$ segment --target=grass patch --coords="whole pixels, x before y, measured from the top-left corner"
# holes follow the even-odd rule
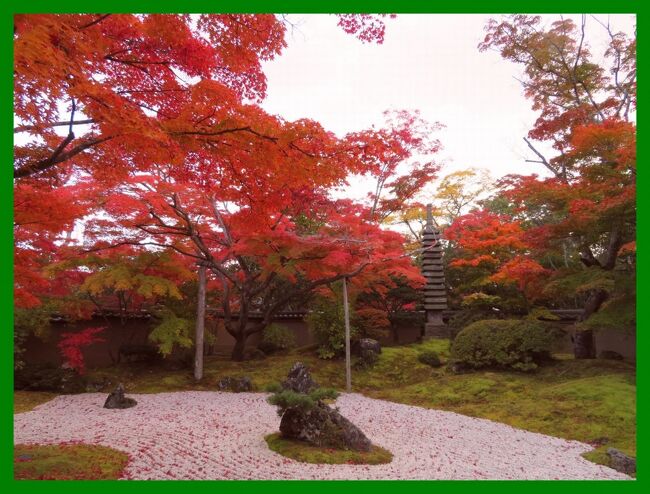
[[[75,444],[61,444],[59,445],[15,445],[14,450],[14,479],[21,480],[103,480],[120,478],[128,460],[128,455],[107,447]]]
[[[39,405],[47,402],[58,396],[57,394],[48,392],[22,391],[14,391],[14,413],[22,413],[30,411]]]
[[[266,436],[265,439],[270,449],[277,453],[300,462],[319,464],[368,464],[372,465],[389,463],[392,461],[393,455],[386,449],[373,445],[369,452],[364,452],[348,450],[342,450],[327,448],[321,448],[310,445],[302,441],[282,438],[279,433],[274,433]]]

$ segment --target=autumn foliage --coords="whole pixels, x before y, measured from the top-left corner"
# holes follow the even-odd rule
[[[545,28],[539,16],[516,15],[488,22],[481,50],[496,49],[506,59],[521,65],[525,74],[522,85],[539,117],[525,141],[536,158],[529,160],[543,166],[550,175],[507,176],[500,181],[498,192],[478,210],[457,219],[446,233],[459,250],[459,257],[451,265],[471,267],[475,281],[465,286],[496,293],[496,285],[513,283],[531,300],[557,306],[578,300],[584,311],[581,319],[583,332],[576,337],[576,357],[595,356],[590,324],[611,324],[604,315],[622,308],[634,313],[634,294],[635,260],[633,255],[636,235],[636,128],[633,117],[636,106],[636,40],[611,30],[609,25],[596,26],[610,37],[603,65],[596,62],[585,37],[588,22],[583,15],[581,27],[568,19],[557,21]],[[556,154],[549,158],[539,151],[533,141],[550,142]]]
[[[106,329],[103,327],[95,327],[93,328],[87,328],[81,331],[74,333],[63,333],[61,339],[57,345],[64,359],[64,363],[81,375],[85,374],[85,363],[82,351],[82,348],[98,342],[105,341],[97,335]]]
[[[400,221],[417,237],[421,206],[418,195],[440,172],[438,123],[426,122],[417,111],[386,111],[384,124],[338,136],[310,118],[289,121],[260,107],[267,90],[262,64],[281,55],[286,43],[288,19],[270,14],[28,14],[15,16],[14,48],[14,250],[15,306],[21,310],[52,310],[70,319],[86,318],[108,306],[125,313],[149,306],[167,306],[170,320],[189,328],[188,314],[173,313],[174,304],[186,298],[200,265],[208,271],[209,303],[236,342],[232,358],[242,359],[248,337],[263,330],[280,310],[305,304],[344,277],[359,300],[359,317],[372,326],[384,326],[397,311],[414,307],[418,299],[409,293],[424,282],[405,246],[405,236],[387,225]],[[470,170],[446,176],[439,189],[439,217],[451,225],[444,232],[451,290],[456,302],[517,298],[517,311],[530,311],[535,305],[560,306],[579,303],[585,310],[581,323],[633,297],[636,230],[636,40],[602,25],[610,43],[601,58],[592,52],[585,34],[590,25],[563,18],[545,27],[541,16],[517,15],[489,21],[480,50],[495,50],[521,68],[523,89],[538,117],[525,140],[539,174],[503,177],[488,198],[485,178]],[[362,42],[382,43],[390,15],[341,14],[332,21]],[[95,333],[67,337],[61,348],[72,367],[84,371],[79,349],[93,341]],[[375,184],[364,202],[338,198],[336,192],[361,176]],[[540,143],[554,154],[546,157]]]
[[[304,303],[315,289],[347,276],[359,287],[392,274],[418,279],[417,270],[403,250],[402,235],[381,228],[377,220],[409,199],[438,169],[432,158],[440,146],[430,134],[436,129],[411,112],[388,113],[385,127],[337,137],[313,120],[288,121],[265,112],[259,105],[267,90],[261,62],[277,57],[285,46],[286,21],[282,16],[221,14],[187,15],[66,14],[17,16],[15,22],[15,112],[17,120],[14,169],[16,209],[15,238],[16,305],[27,309],[54,300],[101,310],[112,303],[123,313],[149,303],[182,297],[178,287],[192,279],[197,264],[208,267],[213,300],[223,313],[225,327],[238,341],[233,356],[240,359],[248,336],[266,327],[275,313],[291,303]],[[385,32],[384,15],[338,15],[339,27],[363,41],[381,43]],[[367,205],[332,199],[331,191],[356,175],[375,177],[382,185]],[[415,155],[426,157],[426,163],[410,163],[411,174],[396,169]],[[262,323],[250,326],[250,312],[262,312]]]

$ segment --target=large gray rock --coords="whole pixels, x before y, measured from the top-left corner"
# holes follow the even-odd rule
[[[364,433],[336,410],[323,403],[318,403],[315,407],[307,411],[292,409],[286,410],[282,417],[280,425],[280,431],[283,437],[288,438],[302,440],[315,446],[342,449],[349,449],[359,451],[370,451],[371,443]]]
[[[619,450],[614,448],[608,448],[607,453],[610,459],[610,466],[614,469],[621,472],[628,474],[632,474],[636,472],[636,459],[625,454]]]
[[[312,379],[306,366],[300,362],[296,362],[292,367],[288,374],[287,379],[281,384],[283,389],[291,390],[297,393],[302,393],[307,394],[320,386]]]
[[[132,407],[137,404],[136,400],[131,398],[125,397],[125,391],[124,386],[120,383],[112,393],[111,392],[105,401],[104,408],[113,409],[123,409]]]
[[[307,410],[301,407],[289,408],[282,415],[280,426],[280,431],[283,437],[301,440],[318,447],[324,447],[362,451],[370,451],[371,443],[361,430],[344,417],[336,410],[319,400],[313,407]],[[289,373],[287,378],[282,384],[282,388],[296,393],[307,394],[319,387],[313,380],[306,366],[300,362],[296,362]]]
[[[380,343],[376,340],[369,338],[364,338],[359,340],[359,351],[362,356],[364,352],[373,352],[379,354],[382,352]]]

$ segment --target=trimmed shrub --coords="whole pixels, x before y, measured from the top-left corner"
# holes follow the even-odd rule
[[[325,399],[334,399],[338,397],[338,393],[336,390],[327,388],[317,388],[311,391],[307,394],[299,393],[289,389],[282,389],[272,388],[277,390],[267,400],[269,403],[278,407],[278,415],[281,416],[289,409],[299,410],[305,412],[311,410]]]
[[[476,369],[486,367],[509,368],[522,371],[532,371],[542,362],[550,359],[552,346],[555,336],[554,332],[541,322],[526,320],[499,320],[491,319],[475,322],[469,325],[459,333],[454,340],[451,350],[451,364],[459,364],[463,367]]]
[[[292,331],[284,325],[273,323],[266,327],[263,332],[261,341],[257,347],[266,354],[270,354],[279,351],[287,350],[291,348],[295,347],[295,337]]]
[[[43,364],[41,365],[28,365],[16,372],[14,378],[14,389],[30,391],[44,391],[68,394],[80,393],[86,391],[86,379],[71,369],[51,364]]]
[[[340,300],[321,297],[315,303],[312,310],[307,316],[306,321],[318,345],[317,353],[320,358],[325,359],[330,359],[342,356],[345,350],[344,308]],[[357,328],[352,324],[350,329],[352,340],[356,339],[358,332]]]
[[[461,310],[457,311],[449,321],[448,326],[449,326],[450,338],[453,341],[460,332],[472,323],[488,319],[498,319],[501,314],[491,309],[463,308]]]
[[[438,354],[434,351],[424,351],[418,355],[418,361],[426,365],[433,367],[441,367],[442,363]]]

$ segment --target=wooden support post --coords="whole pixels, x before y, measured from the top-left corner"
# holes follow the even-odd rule
[[[200,381],[203,376],[203,364],[204,342],[205,325],[206,291],[206,267],[200,264],[198,272],[198,290],[197,313],[195,340],[194,376],[196,381]]]
[[[351,362],[350,339],[350,332],[349,309],[348,302],[347,279],[345,276],[343,279],[343,297],[344,311],[345,333],[345,342],[346,386],[347,393],[352,391],[351,383]]]

